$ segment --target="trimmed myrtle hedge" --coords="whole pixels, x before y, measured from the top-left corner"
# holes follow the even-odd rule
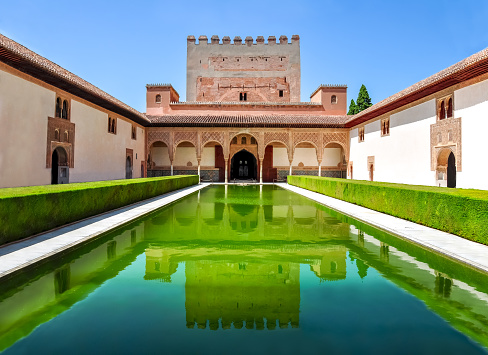
[[[293,185],[365,207],[447,232],[452,233],[477,242],[488,244],[488,191],[465,189],[456,189],[364,181],[304,176],[288,176],[288,183]]]
[[[0,189],[0,245],[27,237],[69,223],[153,197],[178,189],[197,184],[199,180],[197,175],[177,176],[91,182],[87,183],[77,183],[62,185],[51,185]]]

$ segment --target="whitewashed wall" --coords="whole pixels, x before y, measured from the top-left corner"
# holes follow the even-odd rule
[[[295,148],[292,165],[293,167],[297,167],[300,163],[303,163],[305,167],[318,167],[318,162],[317,158],[316,149],[314,148]]]
[[[456,177],[457,187],[462,188],[472,188],[488,190],[488,164],[486,164],[486,146],[484,145],[488,130],[488,80],[461,89],[454,92],[454,117],[461,117],[462,123],[462,172],[458,172]]]
[[[99,110],[71,99],[71,120],[75,125],[75,167],[70,170],[70,182],[78,182],[119,179],[125,179],[126,148],[133,149],[133,178],[141,177],[141,162],[144,158],[144,131],[139,127],[137,131],[137,141],[131,138],[132,123],[119,118],[117,120],[117,134],[108,133],[108,114]],[[110,117],[118,117],[114,115]]]
[[[410,184],[429,185],[435,185],[435,173],[430,168],[430,125],[436,123],[436,104],[434,99],[390,116],[390,135],[381,137],[380,124],[379,120],[365,125],[365,135],[364,142],[358,143],[358,128],[352,129],[350,133],[350,159],[353,163],[353,178],[360,180],[369,180],[369,174],[367,162],[367,156],[374,156],[375,167],[373,180],[379,181]]]
[[[55,96],[54,92],[4,71],[0,69],[0,187],[12,187],[51,184],[51,170],[46,168],[47,124],[47,116],[54,116],[55,104]]]
[[[168,147],[154,147],[154,145],[151,149],[151,159],[155,164],[155,165],[159,167],[162,166],[170,166],[171,164],[169,157]]]

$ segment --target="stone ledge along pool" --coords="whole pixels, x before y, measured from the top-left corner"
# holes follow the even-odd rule
[[[231,353],[424,354],[488,354],[488,275],[390,235],[335,212],[302,196],[273,185],[215,185],[201,190],[99,238],[68,254],[53,257],[48,261],[0,284],[0,350],[7,354],[30,353],[198,353],[227,354]]]

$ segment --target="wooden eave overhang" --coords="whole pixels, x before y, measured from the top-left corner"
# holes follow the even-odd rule
[[[151,123],[151,127],[228,127],[251,128],[345,128],[345,122],[348,116],[306,116],[284,115],[279,116],[267,115],[258,116],[246,115],[173,115],[153,116],[149,115],[147,116]]]
[[[423,80],[392,96],[351,117],[345,124],[345,128],[350,128],[364,123],[370,120],[414,102],[442,90],[463,82],[477,77],[488,72],[488,49],[486,49],[428,78]]]
[[[94,104],[127,118],[144,126],[151,124],[145,115],[116,99],[93,85],[87,82],[54,63],[0,34],[0,61],[11,67],[53,86],[79,97]]]

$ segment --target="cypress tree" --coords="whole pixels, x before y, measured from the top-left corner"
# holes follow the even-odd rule
[[[360,112],[366,109],[371,106],[372,106],[371,97],[370,99],[369,94],[364,84],[363,84],[360,89],[356,103],[358,111],[359,112]]]
[[[351,104],[350,102],[349,110],[347,114],[349,115],[353,115],[359,112],[358,108],[356,104],[352,98],[351,100]]]

